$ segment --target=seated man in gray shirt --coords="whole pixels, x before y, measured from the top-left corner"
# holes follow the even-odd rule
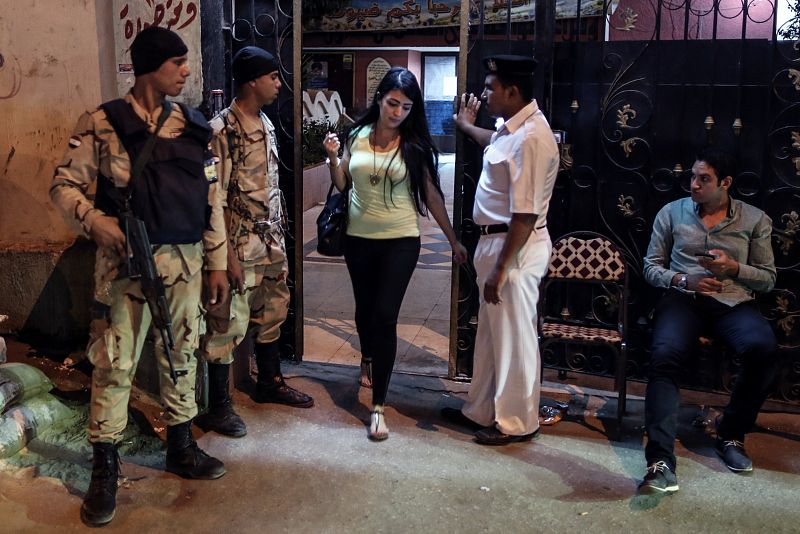
[[[678,491],[674,450],[679,402],[678,376],[700,334],[706,332],[723,341],[739,356],[742,366],[728,404],[718,422],[715,449],[728,468],[736,472],[752,471],[752,464],[743,447],[744,437],[754,423],[772,384],[776,361],[776,339],[767,321],[761,316],[753,299],[753,291],[768,292],[773,288],[776,276],[771,240],[772,222],[763,211],[729,196],[733,172],[733,157],[719,149],[707,148],[698,155],[692,168],[691,197],[673,201],[662,208],[656,217],[644,267],[644,276],[651,285],[668,289],[656,308],[645,410],[645,426],[648,437],[645,453],[648,466],[646,475],[639,487],[640,493],[662,493]]]

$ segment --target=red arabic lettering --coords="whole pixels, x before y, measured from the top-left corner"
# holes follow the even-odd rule
[[[180,26],[176,29],[182,29],[186,27],[194,21],[198,13],[198,9],[196,4],[193,1],[187,4],[185,14],[190,17]]]
[[[181,30],[193,23],[196,19],[199,12],[196,1],[186,2],[185,9],[183,0],[175,3],[171,0],[155,2],[154,0],[145,0],[146,4],[153,10],[152,20],[142,20],[141,16],[134,20],[128,17],[130,10],[129,4],[125,4],[119,14],[119,19],[124,21],[124,34],[126,39],[131,39],[143,29],[153,26],[158,27],[162,26],[171,29]]]
[[[176,7],[173,13],[174,16],[167,23],[167,28],[171,28],[177,23],[180,18],[183,6],[181,1]]]
[[[164,17],[166,8],[161,4],[160,4],[155,7],[155,13],[154,17],[153,22],[148,25],[150,26],[159,26]]]

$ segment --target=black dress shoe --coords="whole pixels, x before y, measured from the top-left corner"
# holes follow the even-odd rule
[[[539,433],[539,429],[532,433],[523,435],[509,435],[502,432],[495,427],[488,427],[475,433],[475,438],[477,443],[487,445],[506,445],[512,443],[529,441],[538,438]]]
[[[258,382],[252,396],[253,400],[258,403],[277,403],[299,408],[309,408],[313,406],[314,402],[313,398],[289,386],[281,379],[280,381],[268,384]]]
[[[473,430],[477,430],[485,428],[485,427],[465,416],[461,410],[449,407],[443,407],[440,411],[442,418],[451,423],[469,428]]]

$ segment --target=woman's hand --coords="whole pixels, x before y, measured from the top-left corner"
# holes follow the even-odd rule
[[[341,144],[336,133],[328,132],[325,137],[322,144],[324,149],[328,155],[329,159],[332,161],[337,158],[338,154]]]
[[[460,265],[466,262],[469,256],[466,248],[460,241],[456,241],[456,243],[452,246],[453,260],[456,264]]]

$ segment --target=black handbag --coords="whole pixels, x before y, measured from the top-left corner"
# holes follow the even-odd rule
[[[344,254],[348,216],[348,203],[349,187],[342,192],[333,194],[334,186],[332,183],[327,195],[326,202],[317,219],[317,253],[326,256],[340,256]]]

